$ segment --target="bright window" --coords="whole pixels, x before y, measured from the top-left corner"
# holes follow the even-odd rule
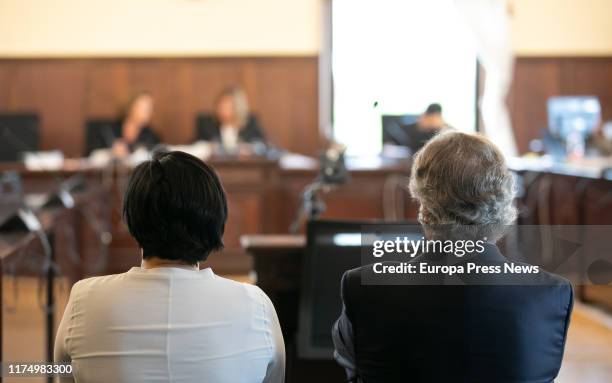
[[[454,8],[452,0],[332,0],[332,64],[334,95],[333,107],[334,135],[336,140],[348,146],[348,154],[358,155],[379,153],[382,146],[381,114],[421,114],[432,101],[442,104],[445,119],[452,126],[460,130],[473,131],[475,127],[476,71],[476,52],[474,40]]]

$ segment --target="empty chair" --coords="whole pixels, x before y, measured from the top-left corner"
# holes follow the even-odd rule
[[[20,161],[23,152],[39,150],[40,139],[39,126],[39,118],[37,114],[29,113],[24,113],[20,114],[0,114],[0,161]]]
[[[87,122],[85,127],[86,131],[85,138],[86,136],[85,147],[85,155],[89,155],[93,150],[112,147],[116,137],[118,136],[118,124],[116,120],[112,119],[95,119]]]

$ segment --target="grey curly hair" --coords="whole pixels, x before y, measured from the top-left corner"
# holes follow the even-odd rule
[[[409,185],[410,193],[420,204],[419,221],[425,228],[426,233],[433,237],[453,236],[450,232],[466,236],[465,228],[475,236],[486,236],[491,240],[495,241],[503,235],[504,227],[511,224],[516,218],[516,209],[513,204],[515,193],[514,178],[507,168],[502,154],[494,144],[483,136],[450,131],[438,135],[428,142],[414,157]],[[444,227],[444,235],[439,229]],[[458,228],[464,229],[460,234]]]

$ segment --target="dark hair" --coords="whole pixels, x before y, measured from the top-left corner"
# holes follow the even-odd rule
[[[195,264],[206,259],[211,252],[224,248],[222,239],[227,215],[227,205],[225,193],[218,177],[212,168],[194,156],[178,151],[154,153],[152,160],[139,164],[133,171],[125,193],[123,208],[123,216],[131,235],[136,239],[143,251],[143,258],[157,257],[172,260],[179,260],[189,264]]]
[[[432,114],[441,114],[442,112],[442,106],[438,103],[431,103],[427,108],[425,112],[425,114],[429,115]]]

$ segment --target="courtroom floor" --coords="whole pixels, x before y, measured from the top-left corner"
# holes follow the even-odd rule
[[[571,322],[563,365],[556,383],[597,383],[612,382],[612,316],[589,306],[576,304]],[[38,297],[38,284],[35,278],[19,278],[17,302],[15,307],[13,282],[7,278],[3,282],[4,324],[4,361],[35,361],[44,359],[44,335],[43,330],[44,316]],[[66,288],[58,284],[59,307],[63,310],[68,292]],[[43,379],[21,379],[5,379],[6,382],[26,383],[43,382]],[[227,277],[244,282],[250,282],[249,276],[233,275]],[[61,318],[61,312],[55,316]],[[325,383],[323,378],[318,382]]]

